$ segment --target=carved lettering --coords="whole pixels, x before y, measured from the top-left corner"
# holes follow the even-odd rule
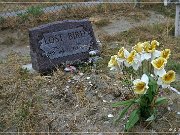
[[[64,57],[70,55],[86,52],[88,52],[90,46],[91,36],[82,28],[84,27],[77,27],[79,28],[70,29],[66,30],[43,34],[43,38],[40,43],[41,43],[40,47],[44,52],[45,55],[51,59],[59,58],[60,57]]]

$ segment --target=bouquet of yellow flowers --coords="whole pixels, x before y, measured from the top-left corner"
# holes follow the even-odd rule
[[[125,130],[127,131],[135,125],[139,120],[141,118],[145,119],[147,121],[151,121],[155,119],[157,114],[157,110],[156,107],[166,102],[168,100],[164,97],[158,97],[158,91],[159,87],[165,88],[169,88],[171,90],[180,94],[177,90],[171,87],[170,84],[171,83],[176,80],[175,79],[175,72],[172,70],[166,72],[165,69],[166,64],[168,59],[171,54],[171,50],[169,49],[165,49],[161,51],[155,49],[159,46],[159,42],[155,40],[152,41],[140,42],[136,44],[136,45],[132,47],[132,51],[130,52],[123,47],[118,51],[116,55],[112,56],[108,64],[108,67],[110,67],[110,70],[123,71],[125,67],[126,68],[132,67],[136,72],[138,70],[142,72],[139,72],[140,78],[132,81],[133,86],[132,84],[133,92],[135,93],[135,97],[132,99],[115,103],[113,103],[113,107],[119,107],[120,105],[124,105],[125,107],[119,114],[118,119],[117,117],[116,121],[122,118],[131,106],[135,104],[139,106],[137,109],[133,110],[125,126]]]

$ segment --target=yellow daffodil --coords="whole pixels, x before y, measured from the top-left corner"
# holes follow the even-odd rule
[[[129,64],[132,64],[134,62],[135,58],[135,57],[137,53],[134,49],[133,52],[132,50],[126,60]]]
[[[148,42],[144,42],[143,45],[144,45],[144,49],[147,53],[151,53],[155,51],[156,49],[156,45],[155,44],[151,44]]]
[[[123,46],[118,52],[118,55],[116,55],[120,58],[124,59],[125,58],[124,54],[124,50],[125,50]]]
[[[165,58],[161,57],[158,58],[154,60],[152,60],[151,64],[153,65],[154,69],[155,76],[156,75],[162,76],[165,72],[164,68],[167,62],[167,60]]]
[[[163,75],[163,76],[158,78],[158,83],[157,81],[158,85],[160,85],[164,88],[166,88],[170,87],[170,83],[175,81],[175,72],[172,70],[169,71]]]
[[[163,68],[164,68],[164,67],[167,62],[167,60],[165,58],[161,57],[160,57],[156,59],[151,62],[154,68],[159,70]]]
[[[145,94],[148,88],[149,88],[148,85],[149,79],[147,75],[145,74],[143,74],[141,78],[142,79],[137,79],[133,81],[133,85],[135,86],[133,86],[135,94]]]
[[[166,59],[168,59],[171,53],[171,50],[170,49],[166,49],[162,51],[161,50],[161,55],[160,56]]]
[[[155,40],[152,40],[151,42],[151,46],[156,46],[154,47],[159,46],[159,42]]]
[[[138,70],[139,66],[141,66],[141,62],[140,55],[134,50],[133,50],[129,53],[130,54],[126,56],[126,60],[124,62],[125,66],[129,67],[132,66],[134,70]]]
[[[145,51],[151,53],[155,51],[157,46],[159,46],[159,42],[156,41],[156,40],[152,40],[154,41],[151,41],[151,45],[150,42],[144,42],[144,47]]]
[[[118,51],[117,56],[117,61],[120,69],[121,68],[122,70],[123,66],[122,63],[125,61],[127,56],[128,56],[129,52],[123,47]]]
[[[155,58],[160,56],[160,51],[156,50],[156,46],[159,46],[159,42],[155,41],[157,40],[152,40],[154,41],[151,41],[151,43],[149,42],[145,42],[143,43],[144,49],[144,51],[142,55],[141,54],[141,59],[142,61],[146,59],[147,60],[149,60],[151,57],[151,60],[155,59]]]
[[[143,47],[144,47],[143,43],[139,42],[132,48],[138,53],[144,52],[143,51]]]
[[[118,66],[117,59],[117,55],[113,55],[115,56],[111,56],[111,58],[108,64],[108,67],[112,68],[110,70],[116,69]]]

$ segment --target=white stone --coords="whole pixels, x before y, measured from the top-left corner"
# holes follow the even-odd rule
[[[69,78],[68,82],[70,83],[71,81]]]
[[[74,66],[71,66],[67,67],[63,70],[67,72],[76,71],[76,68]]]
[[[109,124],[109,121],[105,121],[104,124]]]
[[[31,73],[34,73],[36,71],[32,68],[32,64],[31,63],[29,64],[23,65],[22,68],[27,70]]]
[[[89,55],[96,55],[96,51],[91,51],[90,50]]]
[[[80,76],[78,75],[76,75],[72,78],[77,81],[78,80],[80,79]],[[73,81],[72,83],[74,83]]]
[[[91,78],[89,77],[85,78],[88,80]]]
[[[114,117],[112,114],[108,114],[108,118],[110,118]]]
[[[103,100],[104,104],[105,103],[109,101]]]

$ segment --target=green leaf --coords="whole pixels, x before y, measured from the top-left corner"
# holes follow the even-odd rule
[[[154,114],[152,115],[147,119],[145,120],[148,121],[153,121],[155,119],[155,115]]]
[[[131,99],[129,100],[117,102],[112,104],[112,107],[117,107],[121,105],[128,105],[132,103],[133,101],[134,103],[134,99]]]
[[[131,106],[133,103],[132,101],[131,104],[130,104],[126,107],[120,112],[118,117],[114,122],[115,125],[125,114]]]
[[[166,103],[167,103],[167,98],[163,97],[160,97],[156,99],[155,104],[156,105],[160,105]]]
[[[137,99],[133,102],[137,103],[140,103],[141,99],[140,101],[140,98]]]
[[[157,88],[157,82],[152,78],[154,77],[149,76],[149,87],[152,92],[155,93]]]
[[[132,113],[131,113],[128,121],[125,126],[125,130],[128,131],[130,130],[128,129],[131,129],[139,120],[139,116],[140,112],[139,109],[134,110]]]

